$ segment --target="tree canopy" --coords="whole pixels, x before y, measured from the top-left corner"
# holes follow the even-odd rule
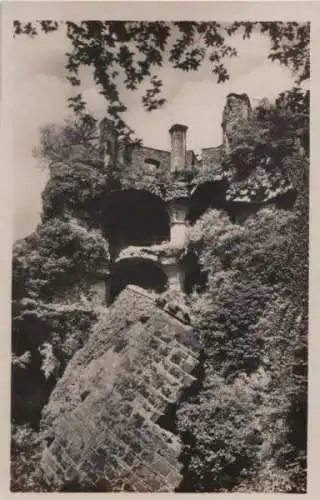
[[[122,87],[134,91],[143,85],[147,86],[142,98],[142,105],[146,110],[151,111],[163,106],[166,102],[162,93],[163,83],[158,74],[160,68],[165,64],[184,72],[197,71],[205,61],[209,62],[213,76],[218,83],[228,80],[230,76],[225,63],[227,59],[239,55],[232,43],[232,37],[237,34],[249,39],[257,31],[266,35],[270,41],[269,59],[278,62],[291,70],[298,85],[308,79],[310,74],[309,48],[310,36],[310,23],[284,22],[237,22],[229,23],[184,21],[180,22],[93,21],[71,22],[43,21],[22,23],[16,19],[13,27],[15,36],[24,35],[35,37],[40,33],[49,34],[59,29],[64,29],[72,49],[67,52],[66,77],[73,87],[79,88],[81,84],[81,67],[91,67],[97,90],[106,98],[107,112],[114,121],[119,131],[126,135],[133,132],[124,122],[122,114],[126,109],[121,93]],[[69,106],[77,113],[85,113],[85,103],[80,92],[69,98]]]

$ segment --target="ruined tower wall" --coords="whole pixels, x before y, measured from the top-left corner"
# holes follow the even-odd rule
[[[222,126],[223,132],[223,144],[227,150],[232,144],[233,138],[237,128],[241,126],[242,123],[250,117],[251,110],[251,106],[249,98],[246,94],[240,94],[231,93],[227,97],[225,106],[223,112]]]

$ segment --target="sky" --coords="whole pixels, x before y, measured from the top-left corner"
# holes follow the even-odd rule
[[[222,112],[227,93],[247,93],[252,103],[261,98],[274,99],[278,93],[291,88],[294,82],[288,70],[276,63],[267,60],[270,43],[266,35],[254,34],[250,40],[243,40],[238,36],[233,42],[239,53],[239,57],[230,59],[227,64],[232,77],[228,83],[218,84],[206,66],[200,71],[193,73],[182,73],[165,65],[158,74],[164,80],[164,95],[168,100],[163,109],[149,113],[143,110],[141,103],[141,92],[123,92],[124,100],[128,108],[125,117],[128,123],[147,146],[169,150],[169,128],[174,122],[188,125],[187,148],[199,153],[202,148],[219,145],[222,139],[221,128]],[[65,53],[68,49],[68,42],[63,31],[59,31],[49,35],[41,35],[33,39],[21,36],[15,38],[13,44],[13,80],[14,166],[14,239],[21,238],[31,233],[40,221],[41,203],[41,193],[47,180],[47,173],[40,169],[32,154],[33,147],[38,144],[40,127],[50,123],[60,123],[71,113],[65,104],[71,88],[65,78]],[[98,120],[105,115],[106,104],[98,93],[89,71],[83,72],[83,80],[81,89],[89,109]]]

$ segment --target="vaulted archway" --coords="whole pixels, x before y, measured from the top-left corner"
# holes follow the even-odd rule
[[[228,185],[224,179],[219,181],[210,181],[203,183],[196,187],[190,199],[189,210],[187,214],[187,219],[192,225],[207,209],[211,208],[222,209],[226,209],[227,204],[226,199],[226,192]]]
[[[125,287],[130,284],[139,286],[147,290],[153,291],[161,294],[168,287],[168,279],[166,273],[164,272],[159,264],[150,259],[136,257],[138,258],[132,258],[124,259],[115,264],[112,273],[109,292],[110,301],[112,302]]]
[[[112,257],[115,258],[121,249],[131,245],[140,246],[148,246],[161,243],[170,239],[170,222],[165,203],[161,198],[149,192],[142,190],[129,189],[124,191],[115,191],[109,195],[105,207],[105,232],[110,242]]]

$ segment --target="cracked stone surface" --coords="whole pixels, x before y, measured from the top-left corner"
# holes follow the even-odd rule
[[[85,346],[74,356],[52,394],[48,405],[43,413],[42,426],[47,434],[49,445],[44,451],[42,459],[42,468],[48,482],[56,488],[63,486],[68,480],[81,479],[89,483],[101,478],[107,482],[110,491],[122,491],[126,489],[138,492],[173,492],[182,480],[180,462],[181,444],[176,436],[156,424],[160,416],[165,413],[169,405],[176,403],[184,390],[193,383],[194,378],[191,374],[198,363],[199,349],[194,339],[192,328],[156,306],[152,298],[132,287],[128,287],[123,291],[92,334]],[[113,321],[121,310],[123,314],[117,328]]]

